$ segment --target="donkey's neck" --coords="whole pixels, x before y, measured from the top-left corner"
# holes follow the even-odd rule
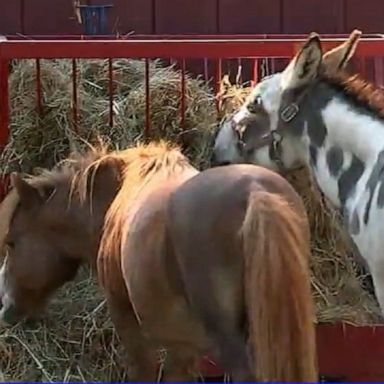
[[[315,119],[306,121],[306,134],[302,135],[308,147],[308,159],[319,187],[336,207],[345,209],[354,196],[364,193],[368,182],[384,148],[384,120],[375,116],[372,112],[351,104],[348,99],[334,94],[322,108]],[[321,142],[311,139],[311,130],[315,132],[316,128],[324,130]]]
[[[323,120],[327,130],[326,142],[327,146],[337,146],[342,149],[344,153],[352,154],[356,156],[365,163],[375,161],[379,152],[383,150],[384,146],[384,119],[376,117],[368,111],[360,110],[352,106],[342,99],[335,98],[325,107],[321,114]]]

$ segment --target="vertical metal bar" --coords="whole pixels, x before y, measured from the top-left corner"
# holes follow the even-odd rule
[[[271,74],[277,73],[276,72],[276,64],[277,60],[278,60],[280,59],[272,58],[271,61]]]
[[[108,64],[109,74],[109,124],[112,129],[114,121],[113,104],[114,98],[113,79],[113,59],[109,58]]]
[[[204,79],[207,83],[209,79],[208,76],[209,78],[209,73],[208,60],[207,58],[204,58]]]
[[[383,62],[383,57],[381,56],[379,57],[375,57],[374,60],[374,79],[376,86],[381,87],[383,87],[384,85],[384,80],[383,73],[384,69]]]
[[[186,103],[186,83],[185,79],[186,73],[186,63],[185,59],[182,59],[181,74],[181,105],[180,103],[181,111],[181,126],[182,130],[185,130],[185,123]]]
[[[242,82],[242,73],[243,71],[242,66],[242,62],[243,62],[242,58],[238,58],[237,61],[237,67],[238,65],[236,76],[236,85],[240,85]]]
[[[258,83],[258,78],[259,64],[258,59],[253,59],[252,74],[252,86],[253,86]]]
[[[361,58],[361,70],[363,77],[366,77],[366,73],[367,65],[366,67],[367,62],[367,58]]]
[[[146,118],[145,130],[144,134],[146,138],[148,138],[150,134],[151,129],[150,114],[150,101],[151,103],[150,96],[150,83],[149,74],[150,76],[149,69],[149,59],[145,59],[145,89],[146,109],[146,115],[145,120]]]
[[[78,132],[78,104],[77,83],[77,66],[76,59],[72,59],[72,82],[73,102],[73,120],[74,130],[77,134]]]
[[[40,59],[36,59],[36,89],[37,105],[38,113],[40,118],[41,118],[43,113],[42,102],[42,96],[41,77],[41,64]]]

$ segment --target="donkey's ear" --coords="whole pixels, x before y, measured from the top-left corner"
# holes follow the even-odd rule
[[[26,208],[31,208],[42,203],[42,197],[37,188],[36,188],[23,179],[21,175],[17,172],[13,172],[10,176],[10,182],[12,187],[16,190],[20,200],[20,204]]]
[[[322,50],[319,35],[315,33],[311,33],[306,41],[299,51],[284,71],[282,85],[284,89],[289,88],[295,88],[304,86],[317,77],[322,60]]]
[[[323,69],[328,73],[334,73],[344,68],[348,63],[353,56],[357,46],[362,33],[360,30],[354,29],[349,37],[345,42],[338,46],[327,52],[323,56]]]

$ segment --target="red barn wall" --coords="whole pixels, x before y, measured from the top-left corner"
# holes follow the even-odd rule
[[[219,0],[89,0],[82,3],[95,4],[114,4],[110,17],[110,31],[124,33],[135,32],[141,34],[191,34],[282,33],[305,33],[315,30],[321,33],[348,33],[354,28],[360,28],[366,33],[376,33],[384,31],[384,0]],[[76,34],[82,31],[74,18],[71,0],[0,0],[0,34]]]

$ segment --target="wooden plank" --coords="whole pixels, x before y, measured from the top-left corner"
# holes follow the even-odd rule
[[[281,33],[309,33],[313,31],[320,33],[343,33],[343,4],[342,0],[311,0],[310,2],[307,0],[283,0],[283,27]]]
[[[72,1],[66,0],[25,0],[25,12],[24,16],[25,22],[25,34],[74,34],[82,32],[82,28],[76,21],[73,10]]]
[[[156,27],[155,32],[158,34],[211,34],[216,33],[216,0],[202,0],[198,1],[194,0],[155,0],[155,23]]]
[[[383,21],[383,13],[384,9],[382,0],[364,0],[363,7],[361,1],[353,0],[348,0],[346,10],[345,19],[346,31],[348,32],[355,28],[361,29],[363,33],[382,33],[384,24]],[[367,59],[363,61],[365,62],[358,65],[364,69],[364,77],[372,81],[378,80],[381,84],[380,75],[376,75],[375,70],[376,63],[383,60],[383,58],[378,58],[374,59]]]
[[[0,0],[0,34],[13,34],[22,32],[21,19],[21,0]]]
[[[371,381],[381,382],[384,381],[384,326],[355,326],[339,324],[329,325],[326,324],[318,326],[317,338],[319,359],[319,363],[321,374],[341,379],[344,381],[358,381],[362,382]]]
[[[384,13],[384,4],[382,0],[364,0],[364,3],[360,0],[348,0],[347,3],[345,19],[346,28],[346,32],[348,32],[355,28],[359,28],[365,33],[383,33],[384,25],[383,19]]]
[[[149,34],[153,33],[152,28],[152,17],[153,13],[152,4],[152,0],[93,0],[89,3],[92,5],[100,5],[111,4],[114,6],[108,12],[109,25],[108,28],[109,33],[114,33],[125,34],[130,33],[145,34]]]
[[[280,0],[219,0],[219,27],[220,33],[229,34],[251,34],[255,33],[262,34],[271,34],[280,32]]]
[[[384,365],[382,364],[384,357],[384,326],[354,326],[340,323],[338,324],[322,324],[317,326],[317,345],[320,375],[328,381],[367,382],[371,381],[378,382],[384,382]],[[202,359],[200,365],[202,372],[205,377],[222,377],[223,373],[223,368],[214,363],[211,363],[212,359],[208,357]]]

